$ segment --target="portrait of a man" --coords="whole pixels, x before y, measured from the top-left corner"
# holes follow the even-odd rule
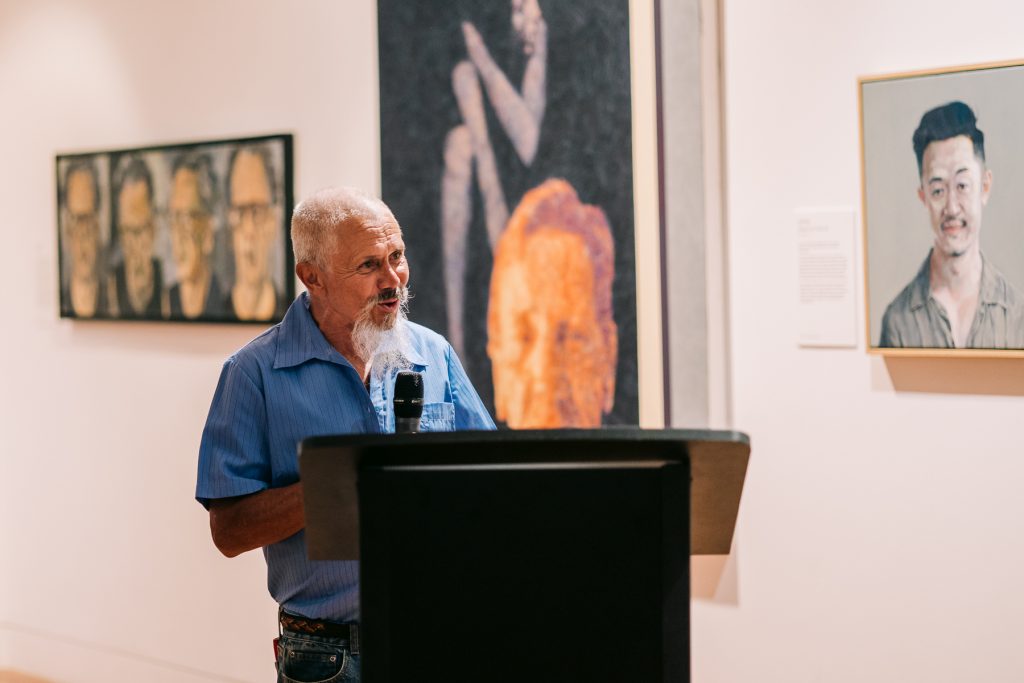
[[[62,285],[62,311],[67,315],[80,318],[103,317],[107,311],[107,290],[105,260],[106,246],[101,235],[100,209],[103,195],[100,185],[100,177],[95,159],[87,157],[74,160],[66,166],[63,185],[61,215],[62,237],[66,246],[67,265]]]
[[[212,260],[215,242],[217,191],[217,181],[209,154],[188,151],[177,157],[172,168],[168,211],[172,252],[178,280],[168,289],[168,311],[171,318],[197,319],[202,317],[221,318],[225,311],[225,296],[220,286],[218,275],[214,272]]]
[[[155,318],[160,316],[163,280],[161,263],[155,256],[156,225],[152,174],[145,160],[139,156],[129,156],[122,159],[115,177],[114,188],[114,219],[121,260],[114,269],[116,310],[121,318]]]
[[[598,207],[582,205],[568,182],[553,178],[525,195],[498,243],[491,283],[488,317],[488,353],[492,361],[496,417],[514,429],[562,428],[599,428],[603,418],[613,408],[617,351],[617,330],[612,314],[612,285],[615,249],[605,215]]]
[[[1024,198],[1019,189],[1024,181],[1024,136],[1018,124],[1024,114],[1024,98],[1016,95],[1024,86],[1024,66],[997,65],[861,78],[860,89],[864,170],[865,278],[868,313],[868,347],[883,353],[899,354],[907,350],[931,350],[929,355],[1024,350],[1024,225],[1020,221]]]
[[[271,250],[279,234],[281,217],[280,208],[276,195],[277,191],[269,151],[263,146],[254,145],[239,148],[231,156],[228,168],[228,220],[234,257],[234,281],[227,299],[235,316],[241,320],[268,320],[283,315],[284,302],[279,293],[272,278],[271,263]]]

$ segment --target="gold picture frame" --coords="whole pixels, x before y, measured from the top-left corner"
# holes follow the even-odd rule
[[[1024,61],[1017,60],[862,77],[858,79],[858,92],[862,193],[865,330],[868,353],[886,356],[959,357],[1024,357],[1024,226],[1018,218],[1024,210],[1024,179],[1024,94]]]

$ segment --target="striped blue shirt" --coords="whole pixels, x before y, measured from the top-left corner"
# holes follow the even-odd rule
[[[299,481],[297,445],[304,438],[321,435],[394,432],[393,398],[394,372],[387,378],[372,377],[369,394],[355,369],[323,336],[309,312],[308,294],[304,293],[293,302],[282,321],[249,343],[225,361],[201,440],[196,497],[207,509],[212,499],[245,495]],[[263,549],[268,566],[268,587],[275,600],[290,612],[312,618],[346,621],[358,620],[358,562],[308,561],[303,531]],[[493,421],[470,382],[453,348],[438,334],[410,322],[412,348],[409,357],[413,370],[423,373],[424,393],[423,431],[494,429]]]

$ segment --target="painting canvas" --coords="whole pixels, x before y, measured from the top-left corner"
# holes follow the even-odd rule
[[[569,3],[540,0],[379,0],[378,5],[380,64],[382,194],[402,226],[412,274],[411,318],[446,334],[497,421],[511,428],[589,427],[637,423],[636,292],[630,80],[629,11],[628,0],[580,0]]]
[[[294,295],[288,224],[292,208],[292,140],[290,134],[254,138],[63,155],[56,158],[58,238],[60,259],[60,316],[80,319],[145,320],[264,323],[279,321]]]
[[[1019,217],[1024,209],[1024,137],[1018,124],[1024,117],[1024,64],[995,64],[860,79],[863,152],[866,281],[867,291],[868,347],[878,353],[924,355],[1018,355],[1024,347],[1024,234]]]

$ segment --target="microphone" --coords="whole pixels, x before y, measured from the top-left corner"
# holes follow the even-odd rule
[[[423,397],[423,381],[422,376],[419,372],[403,371],[398,373],[395,383],[394,396],[395,433],[414,433],[419,432],[420,419],[422,415]]]

